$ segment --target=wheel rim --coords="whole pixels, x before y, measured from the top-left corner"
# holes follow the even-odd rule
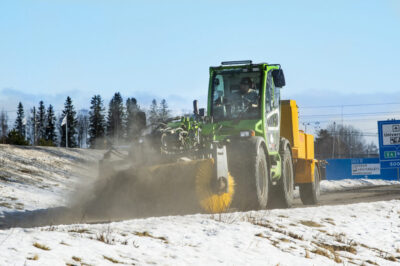
[[[266,171],[264,163],[261,161],[259,161],[258,166],[258,183],[259,191],[258,191],[261,197],[263,197],[265,194],[266,189],[265,187],[266,183],[265,181]]]
[[[285,190],[291,195],[292,195],[293,189],[293,177],[292,173],[291,164],[290,160],[286,160],[285,165],[284,175],[286,179],[285,186]]]

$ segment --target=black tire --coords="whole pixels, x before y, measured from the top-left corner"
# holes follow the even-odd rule
[[[234,201],[233,199],[232,207],[244,211],[258,209],[266,209],[270,187],[269,170],[264,148],[255,139],[246,144],[237,147],[229,152],[232,155],[229,164],[229,168],[236,183],[235,188]]]
[[[280,144],[281,166],[281,171],[282,175],[277,184],[274,188],[274,197],[276,197],[276,203],[277,207],[284,208],[290,208],[293,203],[294,177],[294,173],[292,157],[289,140],[282,139]]]
[[[320,177],[319,172],[317,166],[315,166],[314,175],[314,182],[310,183],[302,184],[299,185],[300,191],[300,196],[301,200],[304,205],[316,205],[318,202],[320,194]]]
[[[265,153],[263,148],[259,146],[259,151],[253,162],[254,167],[255,187],[257,199],[253,200],[258,203],[258,207],[262,209],[264,209],[267,207],[269,190],[269,172]]]

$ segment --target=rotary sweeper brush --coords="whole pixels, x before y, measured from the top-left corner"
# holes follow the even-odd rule
[[[313,136],[306,134],[299,130],[297,105],[293,100],[280,101],[280,90],[285,84],[284,75],[280,65],[263,63],[254,64],[250,61],[223,62],[220,66],[210,68],[210,78],[208,92],[207,112],[198,108],[195,100],[193,116],[179,118],[160,125],[153,133],[132,144],[131,150],[125,155],[118,151],[110,150],[101,162],[100,171],[101,175],[111,177],[109,182],[99,193],[106,194],[118,190],[118,204],[125,206],[133,216],[162,215],[202,211],[213,213],[223,212],[229,209],[244,210],[266,208],[268,204],[284,207],[291,207],[293,200],[293,189],[299,185],[301,199],[304,204],[316,204],[320,193],[319,186],[323,163],[314,159],[314,149]],[[111,204],[104,199],[103,209]],[[125,197],[129,199],[124,203],[120,198]],[[121,160],[111,159],[115,157],[125,157]]]

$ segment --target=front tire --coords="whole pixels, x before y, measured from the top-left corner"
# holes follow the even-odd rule
[[[302,184],[299,185],[300,191],[300,196],[301,200],[304,205],[316,205],[318,202],[320,194],[320,177],[317,165],[315,165],[314,174],[314,182],[310,183]]]
[[[230,151],[231,158],[229,165],[232,175],[235,179],[235,194],[232,206],[240,211],[244,211],[258,209],[265,209],[267,205],[270,188],[269,168],[265,151],[260,142],[255,139],[245,143],[242,143],[245,145],[239,145]]]

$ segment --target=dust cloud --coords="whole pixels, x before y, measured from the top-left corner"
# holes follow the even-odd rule
[[[23,227],[33,227],[49,225],[84,223],[100,223],[128,219],[155,216],[195,213],[201,211],[196,197],[195,184],[196,165],[192,162],[183,162],[175,163],[163,161],[153,147],[143,146],[138,150],[123,153],[116,151],[106,155],[107,160],[100,161],[98,167],[93,167],[90,174],[96,177],[89,182],[83,181],[77,186],[76,191],[70,198],[68,206],[30,211],[4,213],[4,218],[0,218],[0,228]]]

